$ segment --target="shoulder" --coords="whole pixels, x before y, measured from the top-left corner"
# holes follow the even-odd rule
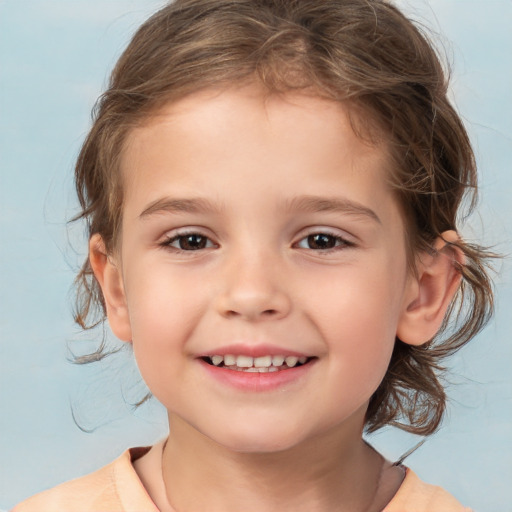
[[[57,512],[61,511],[72,512],[119,512],[123,511],[154,512],[159,512],[146,492],[132,465],[133,459],[141,456],[147,449],[133,449],[125,452],[113,462],[93,473],[59,485],[53,488],[38,494],[24,501],[15,507],[11,512]]]
[[[420,480],[416,474],[407,468],[405,478],[396,495],[383,512],[471,512],[471,510],[463,506],[450,494],[440,487],[428,484]]]

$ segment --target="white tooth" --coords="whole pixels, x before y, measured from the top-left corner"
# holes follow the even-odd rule
[[[298,362],[302,364],[306,363],[307,359],[307,357],[302,356],[301,358],[300,356]]]
[[[267,367],[271,366],[272,362],[272,357],[270,356],[264,356],[260,357],[254,358],[254,366],[259,368],[263,367]]]
[[[283,365],[285,358],[284,356],[273,356],[272,359],[272,365],[276,367]]]
[[[236,365],[236,357],[233,355],[232,355],[229,354],[224,356],[224,362],[225,366],[232,366]]]
[[[223,356],[217,355],[215,355],[210,357],[211,361],[213,364],[213,365],[217,366],[222,363],[223,359],[224,360]]]
[[[258,367],[260,368],[256,368],[259,372],[260,373],[268,373],[270,368],[271,367]]]
[[[259,369],[254,367],[247,367],[243,370],[241,371],[248,372],[259,372]]]
[[[294,356],[289,356],[285,358],[285,361],[288,367],[293,367],[297,364],[298,360],[298,357]]]
[[[249,356],[240,355],[236,357],[236,365],[239,367],[245,368],[249,368],[253,366],[254,359],[253,358]]]
[[[270,366],[268,369],[269,374],[271,372],[275,372],[279,371],[277,367],[275,366]]]

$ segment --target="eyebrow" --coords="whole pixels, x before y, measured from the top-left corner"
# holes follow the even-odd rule
[[[297,197],[285,202],[285,209],[289,211],[310,213],[325,212],[340,213],[367,218],[376,222],[382,224],[381,220],[375,212],[369,208],[357,202],[344,198],[322,197],[309,195]],[[207,199],[201,198],[171,198],[165,197],[154,201],[141,212],[138,218],[143,219],[156,214],[167,213],[192,213],[207,214],[216,213],[220,211],[219,207]]]
[[[151,203],[143,210],[139,216],[140,219],[144,219],[152,215],[163,213],[213,213],[217,212],[221,209],[210,201],[203,198],[171,198],[165,197],[160,199],[156,200]]]
[[[380,224],[382,223],[375,211],[359,203],[346,198],[332,197],[308,196],[294,198],[286,202],[286,209],[293,211],[297,211],[310,213],[323,212],[342,213],[360,217],[367,218]]]

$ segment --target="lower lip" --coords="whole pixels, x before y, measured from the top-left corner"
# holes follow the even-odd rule
[[[209,364],[202,360],[198,360],[208,374],[223,384],[230,386],[243,391],[258,392],[272,391],[302,379],[310,370],[314,365],[317,359],[314,359],[303,365],[275,372],[263,373],[250,372],[231,370],[224,367],[219,367]]]

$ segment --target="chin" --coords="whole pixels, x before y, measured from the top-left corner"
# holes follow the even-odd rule
[[[283,425],[276,425],[275,422],[270,425],[264,425],[256,423],[249,425],[234,425],[211,438],[226,449],[236,453],[268,454],[286,451],[304,442],[306,438],[304,431],[298,432],[296,426],[288,428]]]

